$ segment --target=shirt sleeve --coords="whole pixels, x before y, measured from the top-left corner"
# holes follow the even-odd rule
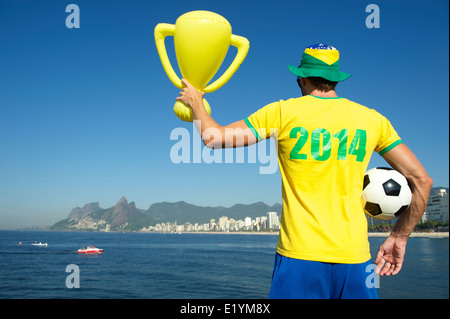
[[[396,146],[403,143],[399,136],[387,118],[381,115],[381,126],[380,137],[377,146],[375,150],[379,155],[383,155],[387,152],[392,149]]]
[[[259,141],[269,138],[275,134],[277,134],[280,127],[280,102],[275,102],[265,106],[254,113],[244,120],[245,122],[257,139]]]

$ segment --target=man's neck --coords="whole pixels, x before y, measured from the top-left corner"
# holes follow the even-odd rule
[[[314,95],[314,96],[327,98],[332,97],[338,97],[338,96],[335,91],[336,90],[331,90],[327,92],[317,90],[317,89],[314,90],[307,95]]]

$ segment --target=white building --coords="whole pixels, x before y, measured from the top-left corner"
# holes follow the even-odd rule
[[[432,220],[443,223],[449,220],[449,195],[446,188],[434,188],[431,193],[427,204],[427,208],[423,219],[427,221],[431,221]]]
[[[244,229],[246,230],[250,230],[252,226],[252,221],[250,217],[246,217],[244,220]]]
[[[215,226],[216,226],[215,219],[210,219],[209,226],[209,230],[214,230]]]
[[[278,216],[276,212],[268,212],[267,215],[268,216],[267,221],[267,228],[270,229],[279,229],[279,221]]]
[[[227,216],[223,216],[219,218],[218,225],[220,231],[225,231],[226,229],[226,227],[228,222],[228,218]]]
[[[260,219],[260,226],[261,230],[263,230],[267,229],[267,216],[261,216]]]

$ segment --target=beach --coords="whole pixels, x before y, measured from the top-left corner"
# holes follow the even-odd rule
[[[239,232],[213,232],[209,231],[205,232],[181,232],[179,233],[192,234],[227,234],[234,235],[238,234],[247,235],[279,235],[279,232],[266,232],[262,231],[248,232],[243,231]],[[449,232],[413,232],[409,237],[415,237],[436,238],[449,238]],[[369,232],[367,237],[385,237],[389,236],[390,232]],[[158,232],[153,232],[156,233]]]

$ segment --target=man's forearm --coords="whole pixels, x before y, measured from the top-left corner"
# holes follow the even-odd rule
[[[433,182],[421,164],[409,148],[405,144],[401,144],[383,155],[384,159],[395,169],[405,176],[405,178],[409,181],[412,192],[412,198],[410,206],[406,211],[401,214],[393,230],[392,235],[398,237],[404,237],[406,240],[422,217],[426,209],[428,199]]]
[[[402,214],[400,216],[392,231],[392,235],[397,237],[401,237],[408,238],[414,229],[421,219],[426,210],[427,204],[428,199],[432,185],[431,179],[424,179],[420,184],[416,183],[410,183],[413,190],[412,198],[410,207]]]
[[[203,134],[203,132],[207,129],[211,128],[215,128],[219,129],[220,125],[214,120],[206,110],[203,104],[203,99],[198,98],[192,103],[191,107],[193,111],[193,117],[194,121],[200,121],[201,125],[201,128],[198,128],[200,133]]]
[[[223,129],[210,115],[206,110],[203,104],[203,99],[197,98],[190,104],[193,112],[193,119],[197,129],[199,132],[205,145],[212,147],[222,145]],[[220,140],[218,141],[218,137]]]

